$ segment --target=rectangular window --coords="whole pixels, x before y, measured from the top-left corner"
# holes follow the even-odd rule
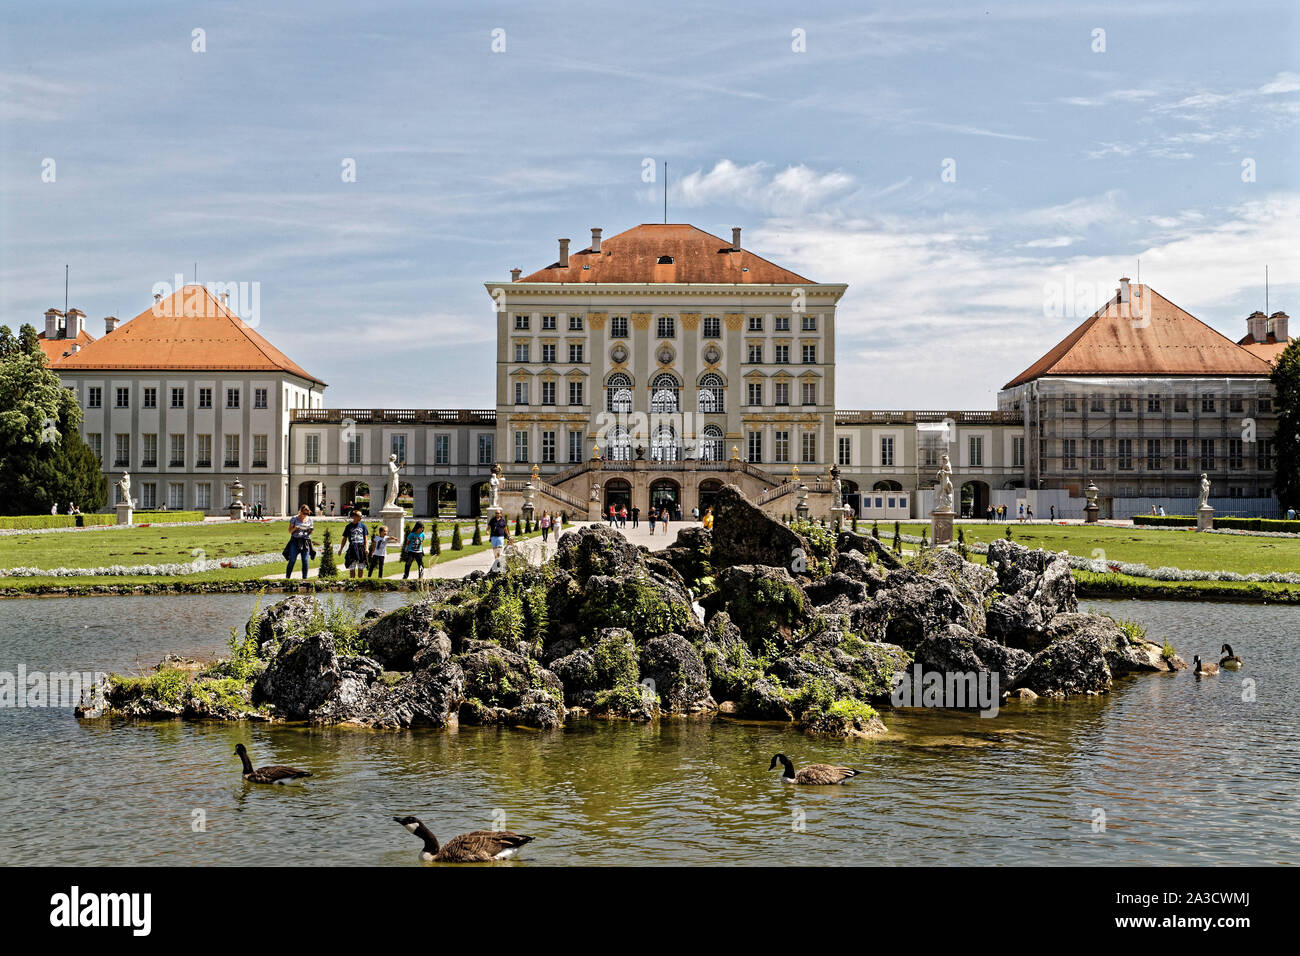
[[[201,387],[199,390],[198,407],[202,409],[208,409],[212,408],[212,387]]]
[[[1242,470],[1244,467],[1244,443],[1243,439],[1238,438],[1228,439],[1228,465],[1231,470]]]
[[[223,461],[224,467],[228,468],[239,467],[240,461],[240,452],[241,436],[237,434],[224,434],[224,452]]]
[[[1256,444],[1257,458],[1257,466],[1258,470],[1267,472],[1274,469],[1274,439],[1259,439]]]
[[[264,434],[253,434],[252,457],[251,467],[256,467],[265,468],[268,464],[268,436]]]
[[[1132,412],[1132,396],[1127,393],[1121,393],[1117,398],[1117,412],[1128,413]]]
[[[969,465],[972,467],[982,467],[984,463],[983,460],[983,436],[968,436]]]
[[[712,338],[716,339],[721,337],[721,322],[719,317],[715,316],[705,316],[703,319],[702,333],[704,338]]]
[[[390,454],[395,455],[399,464],[405,463],[407,459],[407,436],[404,434],[395,434],[390,436]]]
[[[807,314],[803,314],[801,321],[801,330],[805,332],[815,332],[817,329],[817,319],[815,315]]]
[[[514,432],[514,461],[517,463],[527,463],[529,456],[529,439],[527,430],[518,430]]]
[[[748,332],[763,332],[763,316],[759,315],[750,315],[748,318]]]
[[[1212,471],[1215,466],[1215,451],[1213,439],[1200,439],[1200,451],[1199,466],[1201,471],[1206,472]]]
[[[516,314],[514,326],[515,330],[530,330],[530,316],[527,314]]]
[[[1266,396],[1259,398],[1257,403],[1259,413],[1271,413],[1273,410],[1273,401],[1271,397]]]
[[[789,432],[784,430],[774,431],[774,456],[773,461],[777,463],[785,463],[789,462]]]
[[[851,466],[851,457],[852,439],[846,436],[842,436],[837,439],[837,462],[840,467]]]
[[[158,389],[155,387],[145,387],[142,391],[142,407],[148,409],[157,408],[157,395]]]
[[[523,381],[516,381],[514,384],[514,404],[519,405],[525,405],[529,404],[528,390],[528,383]]]
[[[761,383],[757,382],[747,383],[747,404],[751,406],[761,406],[763,403],[763,387]]]
[[[584,347],[582,344],[570,343],[568,349],[568,361],[575,364],[584,362]]]
[[[817,348],[815,344],[804,344],[802,347],[802,360],[803,364],[816,364],[817,360],[816,356],[817,352]]]
[[[130,435],[126,433],[116,433],[115,438],[114,467],[130,467]]]
[[[99,433],[87,433],[85,437],[87,444],[97,460],[99,460],[102,466],[103,462],[102,449],[102,435]]]
[[[580,463],[583,459],[583,436],[581,431],[571,431],[567,432],[568,456],[569,463]]]
[[[789,355],[790,346],[787,344],[779,344],[775,346],[775,353],[774,360],[776,364],[789,364],[790,360]]]
[[[817,382],[805,382],[801,384],[801,392],[802,404],[814,406],[818,404],[817,397]]]
[[[240,408],[240,389],[236,388],[226,388],[225,408],[230,409],[236,409]]]
[[[198,482],[195,487],[195,507],[199,510],[210,510],[212,505],[212,499],[211,484],[208,482]]]
[[[157,487],[155,482],[145,482],[141,484],[140,506],[142,510],[154,510],[157,506]]]
[[[1148,393],[1147,398],[1146,407],[1148,412],[1161,412],[1161,399],[1159,394],[1152,393]]]
[[[1185,438],[1173,439],[1173,468],[1176,470],[1187,470],[1189,467],[1188,439]]]
[[[212,434],[200,434],[196,436],[196,456],[195,467],[206,468],[212,467]]]
[[[168,484],[167,499],[167,507],[171,510],[180,510],[184,508],[184,482],[172,482]]]
[[[749,343],[747,346],[747,360],[749,364],[761,364],[763,360],[763,347],[761,343]]]
[[[574,406],[580,406],[584,404],[584,393],[583,382],[575,380],[569,382],[569,405]]]
[[[1093,393],[1090,397],[1090,404],[1089,408],[1090,412],[1105,413],[1105,401],[1104,396],[1100,393]]]
[[[186,442],[184,433],[173,433],[169,435],[169,467],[178,468],[184,467],[185,463],[185,450]]]
[[[1092,471],[1105,471],[1105,443],[1104,439],[1091,439],[1089,442],[1089,469]]]
[[[553,343],[547,343],[541,345],[541,361],[546,364],[554,364],[556,361],[557,346]]]
[[[628,318],[625,316],[612,316],[610,322],[610,334],[611,338],[628,338]]]
[[[1176,394],[1174,397],[1174,413],[1186,413],[1189,409],[1189,403],[1187,394]]]
[[[671,316],[660,316],[657,320],[657,336],[662,339],[669,338],[675,338],[675,319]]]
[[[1023,468],[1024,464],[1024,436],[1018,436],[1012,438],[1012,468]]]
[[[891,436],[882,436],[880,440],[880,463],[881,467],[893,467],[895,463],[895,439]]]
[[[517,363],[526,363],[530,361],[530,350],[529,343],[523,342],[517,342],[514,346],[514,361]]]
[[[115,408],[130,408],[129,400],[130,394],[129,388],[123,387],[119,387],[115,389]]]
[[[789,383],[777,381],[774,385],[774,404],[777,406],[787,406],[790,404],[789,391],[790,388]]]
[[[252,483],[251,490],[252,501],[254,505],[260,505],[265,509],[267,502],[267,497],[268,485],[264,482],[257,482]]]
[[[146,433],[142,435],[142,450],[141,467],[157,467],[158,442],[156,433]]]
[[[1162,469],[1162,462],[1161,439],[1146,439],[1146,461],[1145,466],[1148,471],[1158,471]]]
[[[1066,394],[1063,398],[1063,410],[1067,412],[1077,412],[1077,398],[1072,394]]]
[[[762,433],[759,431],[749,431],[747,437],[748,459],[750,463],[762,463]]]
[[[1062,470],[1074,470],[1077,466],[1077,441],[1074,439],[1064,439],[1062,442]]]
[[[316,465],[320,463],[320,436],[317,434],[310,434],[305,436],[305,464]]]
[[[1132,439],[1119,439],[1117,442],[1117,468],[1120,470],[1132,470],[1133,466],[1132,453]]]
[[[1210,395],[1202,395],[1200,405],[1202,413],[1213,413],[1216,409],[1216,402],[1214,396]]]
[[[1231,395],[1229,398],[1229,409],[1230,413],[1242,414],[1244,410],[1244,399],[1239,395]]]
[[[556,450],[556,433],[552,430],[546,430],[541,433],[541,463],[554,463]]]
[[[86,407],[91,408],[102,408],[102,396],[103,392],[102,387],[96,386],[90,386],[87,391],[87,400]]]
[[[553,331],[557,329],[557,316],[553,314],[543,314],[541,317],[541,329],[544,331]]]
[[[450,436],[446,434],[435,434],[435,465],[450,465]]]
[[[552,406],[556,404],[556,383],[553,381],[543,381],[541,384],[541,404]]]
[[[184,396],[185,392],[183,387],[172,387],[170,390],[170,407],[177,409],[184,407]]]
[[[347,444],[346,448],[347,456],[347,463],[350,465],[358,465],[362,464],[363,443],[362,435],[354,434],[347,439]]]
[[[255,388],[254,393],[255,398],[254,403],[254,409],[268,409],[268,390],[265,388]]]
[[[494,435],[487,433],[480,433],[478,437],[478,463],[481,465],[490,465],[494,463]]]
[[[568,327],[569,331],[584,331],[584,316],[580,314],[569,314],[568,319]]]
[[[787,315],[779,315],[774,317],[774,331],[781,332],[786,332],[790,331],[790,317]]]
[[[803,463],[815,463],[817,459],[817,437],[815,432],[804,432],[801,437],[802,454],[801,458]]]

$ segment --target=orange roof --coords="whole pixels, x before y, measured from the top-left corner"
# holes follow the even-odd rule
[[[598,254],[589,248],[570,254],[568,266],[561,269],[558,261],[520,280],[526,282],[583,283],[725,283],[752,284],[815,284],[809,280],[745,250],[733,251],[730,242],[687,224],[642,224],[604,240]]]
[[[75,344],[83,349],[95,339],[83,328],[74,339],[63,338],[47,339],[44,331],[40,332],[37,337],[40,345],[46,356],[47,361],[52,365],[60,361],[65,353]]]
[[[1268,332],[1264,342],[1256,342],[1251,334],[1247,334],[1244,338],[1238,340],[1238,345],[1272,365],[1276,363],[1281,354],[1293,340],[1288,338],[1279,341],[1273,333]]]
[[[1270,369],[1268,362],[1227,338],[1147,286],[1133,284],[1130,303],[1121,307],[1114,298],[1070,333],[1039,360],[1003,387],[1009,389],[1046,375],[1124,376],[1197,375],[1269,375]]]
[[[201,285],[187,285],[74,354],[61,359],[56,363],[59,370],[142,369],[286,372],[320,384],[326,384],[290,360]]]

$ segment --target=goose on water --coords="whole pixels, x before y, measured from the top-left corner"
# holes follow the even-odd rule
[[[254,769],[244,744],[240,743],[236,745],[235,754],[240,757],[243,767],[242,778],[251,783],[266,784],[283,784],[293,780],[313,776],[310,772],[291,767],[280,765],[275,765]]]
[[[443,846],[419,818],[412,816],[396,816],[392,818],[410,832],[425,841],[419,857],[423,862],[469,863],[508,859],[517,853],[520,848],[532,841],[533,837],[508,831],[474,831],[454,837]]]
[[[852,768],[822,764],[814,764],[804,767],[796,772],[792,762],[786,755],[779,753],[773,757],[768,769],[775,769],[779,761],[784,767],[782,780],[787,783],[803,785],[827,785],[840,784],[853,777],[859,775],[860,771]]]
[[[1214,663],[1202,662],[1199,656],[1194,656],[1194,666],[1193,673],[1197,676],[1213,676],[1219,674],[1219,665]]]
[[[1224,654],[1219,663],[1220,668],[1235,669],[1241,668],[1244,662],[1242,658],[1234,654],[1231,646],[1226,643],[1222,645],[1221,652]]]

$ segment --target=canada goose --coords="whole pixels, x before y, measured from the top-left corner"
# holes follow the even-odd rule
[[[773,757],[769,767],[769,771],[776,768],[778,761],[785,767],[782,776],[783,782],[804,785],[826,785],[839,784],[859,774],[858,770],[846,767],[818,764],[809,765],[796,772],[791,761],[786,755],[779,753]]]
[[[1199,656],[1194,656],[1194,674],[1198,676],[1211,676],[1219,674],[1219,664],[1207,663],[1202,662]]]
[[[418,856],[422,861],[431,862],[468,863],[507,859],[516,854],[519,849],[534,838],[509,831],[475,831],[454,837],[441,847],[436,837],[416,816],[394,816],[393,820],[424,841],[424,847]]]
[[[1235,655],[1230,645],[1224,643],[1221,650],[1224,655],[1219,662],[1219,667],[1230,669],[1240,669],[1244,662],[1241,657]]]
[[[287,766],[275,765],[254,769],[250,760],[244,744],[238,743],[234,752],[241,759],[243,766],[243,777],[247,782],[262,784],[283,784],[295,779],[313,776],[310,772]]]

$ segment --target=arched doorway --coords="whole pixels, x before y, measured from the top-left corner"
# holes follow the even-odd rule
[[[723,483],[717,479],[707,479],[699,483],[698,493],[699,497],[698,507],[702,517],[708,508],[712,507],[717,496],[722,489]]]
[[[901,491],[902,487],[899,482],[891,480],[882,480],[876,482],[873,486],[873,491],[882,491],[886,492],[895,491]]]
[[[471,486],[470,503],[470,517],[479,517],[485,513],[490,503],[490,482],[482,481]]]
[[[297,486],[297,499],[294,507],[306,504],[311,508],[314,514],[318,514],[322,489],[321,483],[314,481],[304,481]]]
[[[426,515],[435,518],[453,518],[457,516],[457,490],[454,483],[442,481],[430,483],[427,488],[426,507]]]
[[[625,506],[630,510],[632,506],[632,491],[630,483],[626,480],[615,478],[606,481],[604,485],[604,512],[608,513],[608,508],[612,505],[619,507]]]
[[[961,484],[961,508],[960,513],[962,517],[976,517],[984,514],[988,508],[990,497],[989,485],[985,482],[972,480]]]
[[[365,482],[355,481],[345,483],[340,490],[340,497],[339,506],[342,514],[350,506],[361,511],[363,515],[368,514],[370,493],[369,485]]]
[[[661,507],[666,504],[675,507],[680,503],[680,488],[676,481],[666,478],[659,478],[650,485],[649,496],[651,507]]]

